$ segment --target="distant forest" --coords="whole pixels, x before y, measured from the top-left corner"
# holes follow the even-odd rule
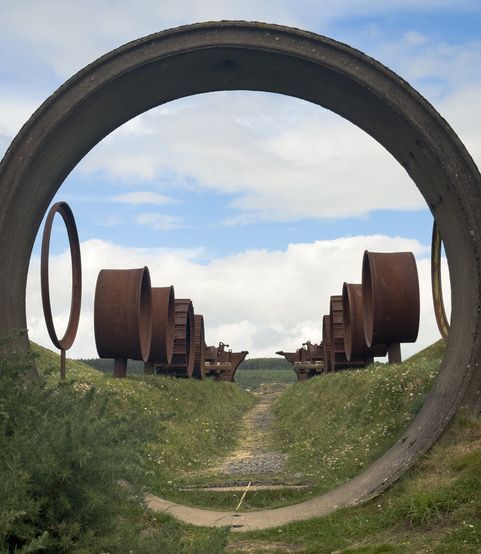
[[[292,369],[292,365],[280,356],[276,358],[253,358],[245,360],[239,367],[238,370],[260,370]],[[98,359],[80,359],[80,361],[100,371],[110,373],[113,371],[114,361],[113,359]],[[141,374],[144,366],[143,362],[139,361],[128,360],[128,373]]]

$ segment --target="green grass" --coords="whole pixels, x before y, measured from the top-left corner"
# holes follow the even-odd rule
[[[235,378],[238,385],[244,389],[255,390],[260,384],[269,383],[292,383],[297,382],[297,377],[293,369],[269,369],[265,370],[259,369],[249,369],[243,370],[241,367],[236,373]]]
[[[399,365],[374,364],[363,370],[355,370],[323,375],[298,384],[288,390],[280,397],[275,406],[276,421],[274,438],[279,449],[288,453],[288,470],[303,472],[309,480],[315,484],[310,493],[324,492],[349,480],[381,455],[394,443],[422,405],[439,367],[443,353],[443,344],[437,343],[425,351]]]
[[[222,553],[228,541],[228,552],[258,551],[285,552],[294,546],[297,552],[416,553],[420,552],[453,553],[481,552],[481,418],[459,416],[439,443],[393,487],[366,505],[337,512],[331,515],[260,532],[229,535],[225,529],[216,530],[183,525],[167,516],[148,512],[134,499],[126,498],[122,510],[126,545],[137,536],[133,552]],[[439,343],[398,366],[373,365],[367,370],[325,376],[292,386],[281,397],[276,408],[277,417],[276,440],[289,454],[291,467],[301,469],[312,484],[311,493],[325,490],[345,481],[375,459],[393,443],[406,424],[420,408],[439,365],[443,350]],[[115,380],[85,366],[68,361],[67,385],[74,397],[83,398],[93,388],[115,400],[115,413],[147,414],[161,432],[140,452],[144,486],[175,496],[176,486],[189,481],[189,470],[206,468],[234,445],[235,439],[227,431],[236,427],[242,415],[253,403],[251,396],[236,385],[228,383],[204,383],[158,378]],[[262,493],[247,495],[245,506],[254,509],[298,501],[305,493]],[[58,357],[43,351],[38,365],[45,374],[58,370]],[[200,505],[214,503],[210,493],[197,493]],[[231,507],[237,496],[214,501],[220,506]],[[53,391],[58,385],[57,374],[48,376]],[[108,549],[99,552],[125,552],[121,547]]]

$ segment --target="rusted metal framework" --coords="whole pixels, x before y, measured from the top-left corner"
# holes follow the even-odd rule
[[[216,346],[205,347],[206,353],[206,361],[205,368],[207,375],[218,381],[228,381],[235,382],[235,374],[239,366],[248,354],[248,351],[234,352],[229,349],[229,345],[222,342],[220,342],[217,348]]]
[[[150,353],[152,332],[151,283],[148,267],[137,269],[102,269],[98,276],[95,293],[94,321],[95,340],[99,358],[115,358],[114,373],[115,377],[125,377],[127,369],[127,359],[147,361]]]

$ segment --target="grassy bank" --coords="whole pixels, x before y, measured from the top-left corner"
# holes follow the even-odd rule
[[[356,370],[324,375],[299,384],[286,391],[275,406],[276,422],[274,438],[279,449],[288,453],[288,469],[303,472],[314,486],[310,493],[324,492],[349,480],[382,454],[394,443],[422,405],[441,363],[444,347],[441,341],[399,365],[374,364],[363,370]]]
[[[29,367],[30,361],[15,357],[0,362],[0,550],[7,552],[140,552],[221,552],[226,541],[226,530],[213,531],[181,525],[167,516],[152,515],[141,506],[142,491],[146,489],[161,493],[172,487],[179,476],[191,468],[207,466],[214,457],[228,449],[234,444],[239,421],[253,401],[249,394],[234,384],[178,380],[161,377],[114,379],[78,362],[67,361],[67,381],[61,384],[58,379],[58,355],[34,345],[37,366],[43,377],[27,387],[19,377],[23,367]],[[119,486],[120,479],[127,479],[131,487]]]

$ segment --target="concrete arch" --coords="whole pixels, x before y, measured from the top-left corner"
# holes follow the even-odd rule
[[[399,441],[367,470],[347,484],[327,494],[296,506],[246,515],[258,527],[277,525],[276,512],[283,522],[318,515],[371,498],[398,478],[432,445],[461,405],[478,413],[481,407],[481,223],[481,176],[465,148],[452,130],[431,105],[398,76],[371,58],[347,46],[311,33],[270,24],[227,21],[192,25],[162,32],[132,42],[102,57],[71,78],[40,107],[17,135],[0,165],[0,336],[7,336],[15,329],[26,328],[25,297],[27,270],[33,244],[43,216],[54,195],[68,174],[88,151],[111,131],[142,112],[168,101],[189,95],[220,90],[250,90],[274,92],[304,99],[334,111],[364,130],[388,150],[403,166],[419,188],[435,217],[444,241],[450,269],[453,306],[449,341],[440,373],[423,408]]]

